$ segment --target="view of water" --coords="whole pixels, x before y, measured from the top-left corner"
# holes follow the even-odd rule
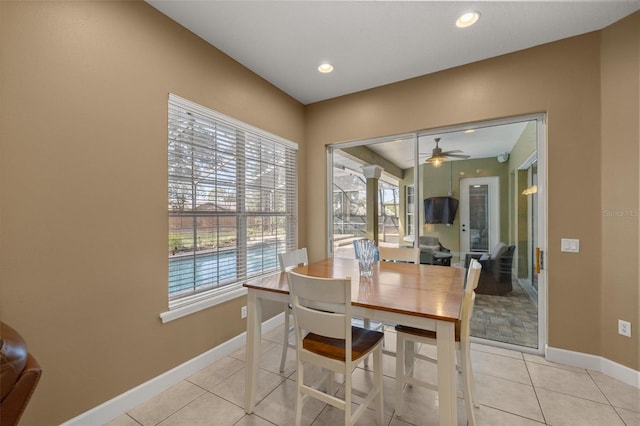
[[[170,294],[205,286],[212,288],[238,281],[237,252],[235,249],[226,251],[198,254],[194,256],[169,257],[169,288]],[[246,265],[247,277],[255,276],[264,271],[277,270],[277,247],[262,245],[249,248]],[[279,252],[285,251],[283,246]]]

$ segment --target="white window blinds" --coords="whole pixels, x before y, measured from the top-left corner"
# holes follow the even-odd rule
[[[170,94],[168,108],[168,201],[169,223],[169,292],[170,308],[177,307],[241,285],[245,280],[278,270],[278,254],[297,248],[297,192],[296,181],[297,145],[293,143],[174,95]]]

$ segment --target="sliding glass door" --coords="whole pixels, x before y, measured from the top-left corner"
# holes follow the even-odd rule
[[[478,340],[505,347],[518,346],[541,352],[545,341],[545,271],[540,269],[539,255],[545,247],[545,228],[544,165],[545,133],[544,114],[414,132],[396,136],[328,146],[328,226],[329,256],[354,257],[353,241],[364,237],[375,239],[378,245],[417,247],[425,253],[444,252],[451,267],[465,267],[469,257],[483,258],[482,284],[478,288],[471,335]],[[370,167],[378,169],[379,175],[367,176],[364,170]],[[423,255],[421,263],[433,263],[434,257]]]

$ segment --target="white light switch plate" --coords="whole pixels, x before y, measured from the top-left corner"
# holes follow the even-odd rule
[[[579,253],[579,239],[563,239],[565,238],[561,239],[561,252],[566,252]]]

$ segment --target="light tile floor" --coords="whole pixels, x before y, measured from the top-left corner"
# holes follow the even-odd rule
[[[478,425],[497,426],[571,425],[584,426],[640,426],[640,390],[597,372],[549,362],[539,356],[477,344],[472,344],[472,358],[480,407],[475,410]],[[295,350],[289,350],[285,373],[279,373],[282,328],[263,335],[258,395],[258,403],[253,415],[245,415],[243,407],[245,384],[245,353],[244,348],[216,362],[164,392],[110,422],[109,426],[229,425],[246,426],[293,425],[295,415]],[[385,424],[389,426],[438,425],[438,404],[436,392],[416,387],[405,390],[404,414],[400,417],[394,410],[395,358],[384,355],[384,376]],[[316,426],[341,424],[342,420],[340,411],[311,399],[303,411],[303,423]],[[370,371],[358,367],[354,373],[354,386],[366,389],[371,380]],[[433,380],[435,376],[435,366],[423,363],[415,374]],[[458,399],[458,425],[466,425],[466,418],[463,400]],[[368,409],[358,425],[370,425],[375,423],[374,411]],[[392,329],[386,331],[385,343],[388,348],[395,348],[395,334]],[[432,347],[422,347],[422,351],[432,351]]]

